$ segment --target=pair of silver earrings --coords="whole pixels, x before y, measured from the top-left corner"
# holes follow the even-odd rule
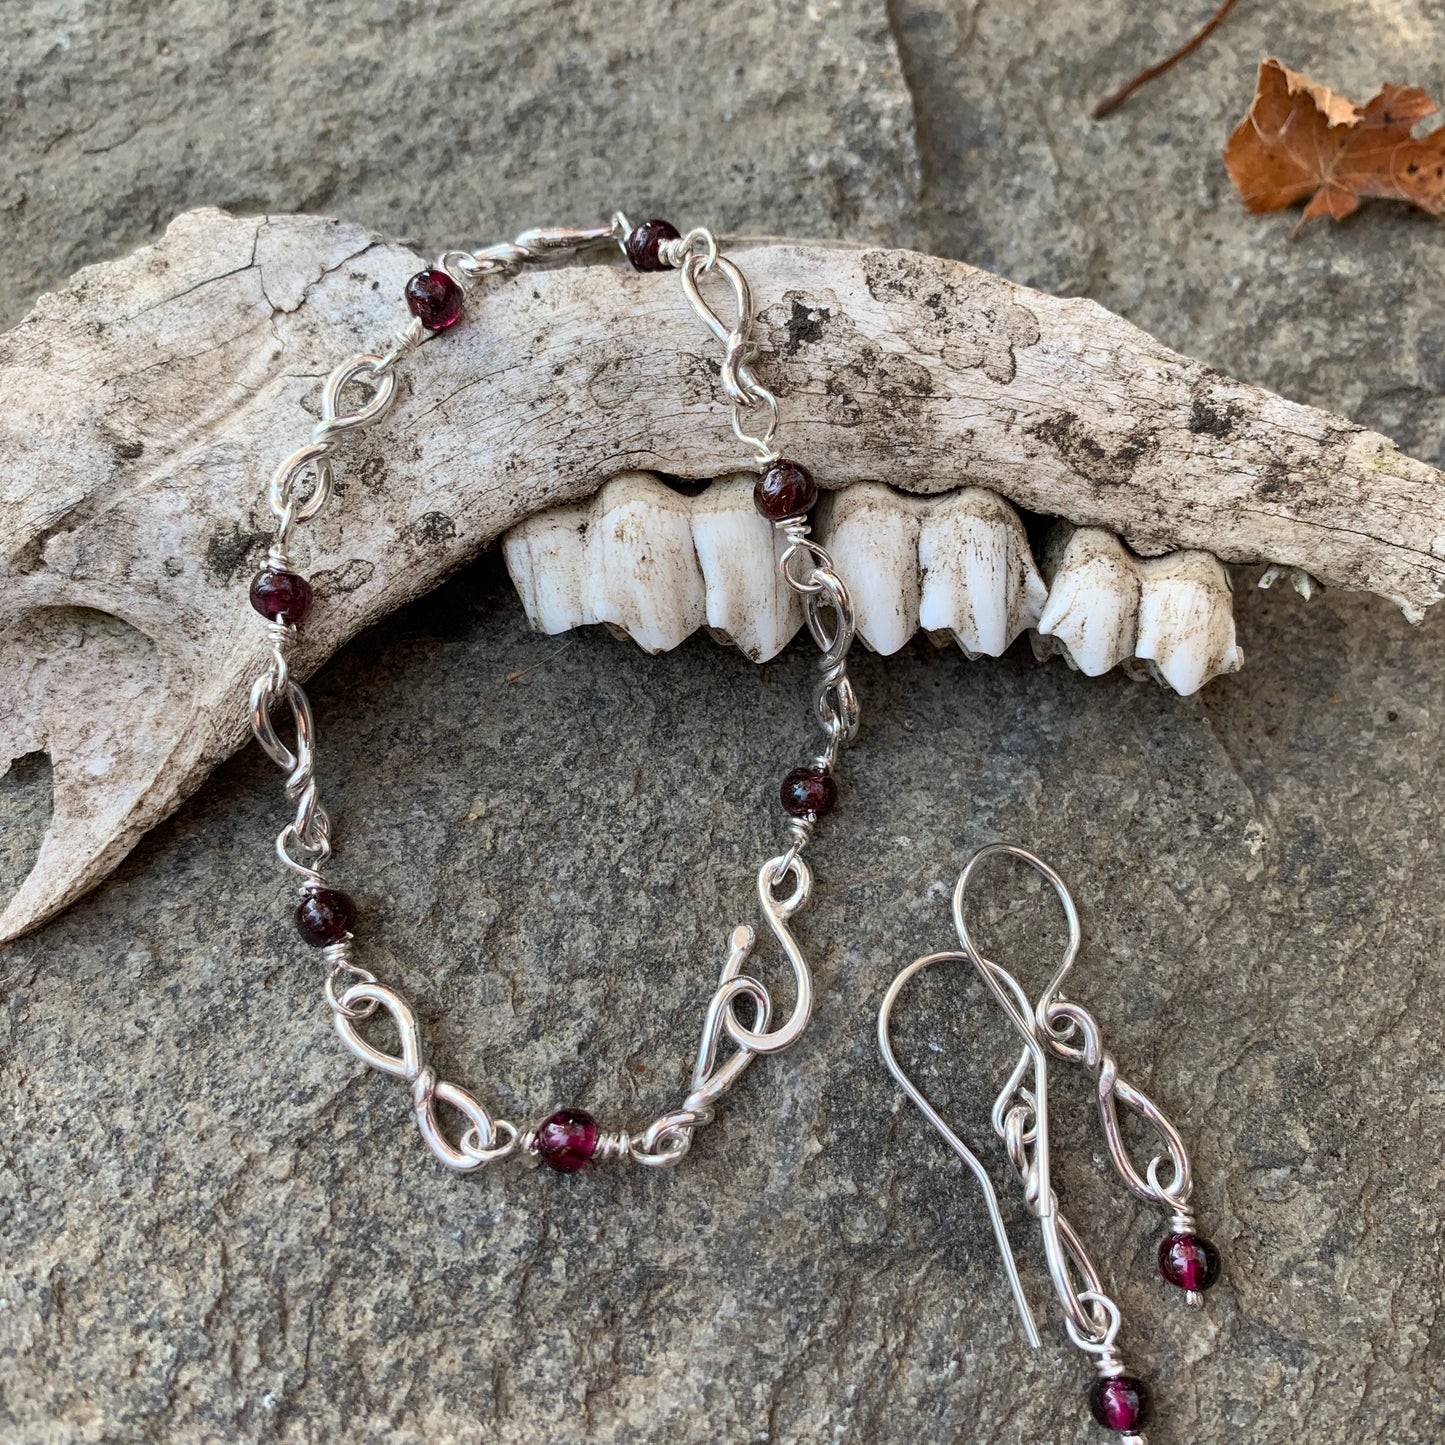
[[[249,699],[249,721],[259,743],[284,772],[294,815],[275,840],[278,860],[298,881],[297,929],[328,966],[323,989],[339,1037],[356,1058],[408,1085],[420,1134],[438,1161],[467,1174],[518,1153],[568,1173],[610,1158],[665,1168],[677,1165],[753,1058],[786,1050],[802,1035],[812,1010],[812,974],[788,921],[810,898],[814,877],[803,856],[820,818],[834,808],[839,755],[857,733],[860,709],[845,665],[855,626],[847,592],[807,523],[818,490],[806,468],[781,456],[775,445],[778,401],[753,373],[753,304],[745,277],[705,228],[685,234],[657,219],[633,226],[620,214],[606,227],[536,230],[477,252],[450,251],[406,284],[411,321],[386,349],[349,358],[328,377],[312,438],[280,462],[266,492],[276,531],[264,566],[250,582],[249,603],[266,621],[266,645]],[[788,846],[759,869],[757,887],[761,912],[791,966],[796,1001],[787,1020],[774,1024],[772,995],[749,965],[755,930],[737,927],[705,1017],[689,1091],[682,1104],[641,1128],[602,1129],[584,1109],[564,1108],[528,1128],[495,1116],[474,1093],[439,1078],[426,1061],[416,1015],[407,999],[354,960],[355,903],[327,878],[332,824],[317,795],[314,719],[289,659],[313,600],[310,581],[291,564],[292,533],[331,502],[337,444],[383,419],[396,396],[398,366],[427,338],[447,331],[462,318],[467,287],[593,248],[617,248],[638,272],[676,271],[687,303],[723,349],[720,375],[737,439],[755,455],[757,508],[772,530],[782,579],[799,597],[820,656],[812,703],[825,740],[815,759],[785,776],[780,799],[788,820]],[[1101,1119],[1112,1160],[1129,1189],[1170,1212],[1171,1232],[1160,1248],[1161,1271],[1195,1300],[1218,1276],[1218,1253],[1193,1231],[1190,1165],[1179,1135],[1149,1099],[1120,1077],[1091,1016],[1061,992],[1081,942],[1077,912],[1059,877],[1028,852],[999,845],[976,854],[959,880],[953,908],[962,949],[916,960],[894,980],[882,1005],[878,1037],[890,1071],[974,1173],[983,1189],[1009,1280],[1030,1342],[1039,1343],[988,1173],[899,1065],[888,1035],[891,1010],[907,980],[935,962],[966,961],[975,965],[1024,1042],[1019,1061],[993,1108],[993,1120],[1041,1227],[1048,1265],[1073,1343],[1095,1356],[1099,1377],[1090,1400],[1097,1420],[1135,1442],[1149,1404],[1143,1383],[1126,1372],[1116,1349],[1120,1312],[1058,1205],[1050,1176],[1048,1121],[1049,1055],[1081,1064],[1096,1080]],[[1055,887],[1068,921],[1069,943],[1063,963],[1036,1005],[1010,973],[978,952],[964,918],[965,895],[980,864],[1001,852],[1016,855],[1038,870]],[[1116,1110],[1121,1103],[1156,1128],[1166,1147],[1141,1176],[1125,1151]],[[365,1039],[359,1025],[377,1013],[390,1017],[399,1038],[398,1053]],[[701,293],[709,275],[727,283],[734,316],[725,321]],[[272,710],[290,712],[295,744],[281,740]],[[746,1021],[736,1010],[742,998],[752,1005]]]
[[[1061,877],[1037,856],[1015,845],[993,844],[974,853],[953,891],[953,919],[960,947],[917,958],[893,979],[878,1013],[878,1043],[888,1071],[974,1175],[983,1194],[1007,1278],[1029,1342],[1037,1348],[1041,1339],[1021,1282],[992,1180],[983,1164],[904,1069],[892,1044],[891,1019],[896,1002],[911,979],[936,964],[969,964],[976,969],[1022,1042],[1020,1057],[991,1107],[991,1123],[1018,1177],[1028,1210],[1038,1221],[1047,1266],[1071,1343],[1092,1357],[1098,1374],[1088,1400],[1097,1423],[1139,1445],[1151,1402],[1146,1382],[1128,1371],[1119,1354],[1120,1311],[1072,1225],[1061,1211],[1051,1175],[1049,1120],[1049,1058],[1079,1065],[1094,1079],[1100,1122],[1110,1159],[1122,1182],[1134,1195],[1167,1211],[1168,1231],[1158,1248],[1159,1273],[1197,1308],[1220,1274],[1220,1257],[1214,1245],[1197,1232],[1190,1202],[1194,1184],[1188,1154],[1177,1130],[1155,1103],[1122,1076],[1091,1013],[1063,993],[1083,940],[1077,908]],[[1042,875],[1062,905],[1068,936],[1064,957],[1036,1002],[1013,974],[980,951],[966,913],[970,891],[983,866],[995,858],[1015,858]],[[1123,1141],[1119,1113],[1121,1105],[1153,1129],[1163,1147],[1140,1173]]]

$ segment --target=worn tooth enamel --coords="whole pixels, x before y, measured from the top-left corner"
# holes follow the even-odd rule
[[[587,532],[584,601],[594,620],[623,629],[647,652],[654,653],[678,647],[705,619],[705,595],[703,577],[693,545],[690,500],[646,474],[628,473],[609,480],[598,494],[593,522]]]
[[[1098,528],[1073,528],[1063,523],[1054,528],[1044,549],[1044,571],[1049,580],[1048,594],[1038,622],[1038,633],[1059,648],[1071,665],[1089,676],[1099,676],[1135,656],[1141,585],[1137,560],[1114,534]]]
[[[998,655],[1027,630],[1039,656],[1057,654],[1091,677],[1119,667],[1133,677],[1154,677],[1185,695],[1240,665],[1227,572],[1213,555],[1193,550],[1142,560],[1104,529],[1055,525],[1036,569],[1024,526],[1009,502],[977,487],[928,498],[903,495],[879,483],[861,483],[824,497],[815,514],[815,532],[849,589],[859,637],[881,655],[897,652],[921,627],[932,639],[951,635],[969,656]],[[650,475],[634,473],[613,478],[588,504],[553,509],[518,523],[502,540],[507,563],[533,626],[552,633],[595,622],[627,634],[648,651],[671,650],[702,625],[761,662],[778,654],[801,625],[801,607],[777,568],[782,543],[752,505],[750,476],[727,478],[688,498]]]
[[[780,653],[803,623],[802,612],[795,593],[782,578],[778,564],[782,547],[771,524],[758,513],[752,497],[754,476],[747,474],[715,482],[691,501],[692,537],[705,585],[707,626],[715,636],[736,646],[755,661],[766,661]]]
[[[1076,529],[1061,523],[1051,534],[1043,554],[1044,573],[1049,580],[1049,596],[1037,627],[1041,638],[1061,649],[1068,660],[1086,674],[1097,675],[1118,665],[1132,677],[1151,676],[1188,696],[1214,677],[1239,669],[1243,656],[1236,643],[1229,577],[1217,557],[1201,551],[1183,551],[1146,559],[1137,557],[1113,534],[1096,528]]]
[[[532,628],[553,635],[595,621],[585,601],[586,541],[593,515],[590,505],[553,508],[524,519],[509,530],[502,539],[503,558]]]
[[[647,474],[627,473],[610,480],[590,503],[550,509],[516,524],[503,539],[504,558],[532,626],[550,634],[597,622],[625,633],[650,653],[675,648],[703,623],[705,614],[703,578],[692,542],[690,501]]]
[[[917,621],[932,636],[950,632],[969,657],[1001,655],[1021,633],[1037,625],[1048,591],[1036,567],[1023,524],[1012,506],[994,493],[978,488],[967,488],[931,501],[922,519],[918,542],[918,560],[923,574]]]
[[[1210,553],[1190,550],[1139,562],[1142,585],[1135,656],[1152,664],[1165,681],[1181,695],[1190,695],[1215,676],[1238,670],[1243,660],[1236,638],[1229,578],[1222,564]]]
[[[920,592],[919,542],[922,504],[918,499],[904,496],[879,483],[864,482],[824,496],[816,512],[816,529],[850,595],[858,638],[880,655],[891,655],[903,647],[918,629]]]

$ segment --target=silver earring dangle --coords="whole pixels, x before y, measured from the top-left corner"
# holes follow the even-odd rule
[[[1049,1055],[1083,1066],[1094,1079],[1102,1128],[1114,1168],[1132,1193],[1169,1211],[1170,1231],[1158,1250],[1161,1275],[1197,1305],[1219,1276],[1220,1260],[1216,1247],[1197,1234],[1189,1202],[1194,1184],[1188,1155],[1176,1128],[1147,1096],[1121,1076],[1092,1016],[1062,992],[1083,940],[1078,913],[1067,887],[1052,869],[1032,853],[1010,844],[994,844],[976,851],[964,869],[953,894],[953,919],[961,948],[925,955],[896,975],[879,1009],[878,1042],[885,1064],[897,1082],[970,1169],[983,1193],[1005,1271],[1030,1344],[1037,1348],[1040,1339],[1019,1276],[994,1188],[986,1169],[901,1066],[891,1041],[890,1020],[898,997],[911,979],[936,963],[972,963],[1023,1041],[1019,1059],[993,1106],[990,1119],[1018,1175],[1029,1208],[1039,1222],[1047,1264],[1071,1342],[1093,1357],[1098,1376],[1088,1398],[1096,1422],[1139,1445],[1151,1402],[1145,1382],[1127,1372],[1116,1347],[1121,1315],[1072,1225],[1061,1212],[1051,1178],[1048,1076]],[[1055,892],[1065,917],[1069,937],[1062,962],[1036,1004],[1012,973],[980,952],[964,912],[970,888],[984,864],[998,857],[1014,857],[1039,873]],[[1164,1148],[1140,1174],[1123,1143],[1118,1111],[1120,1105],[1138,1114],[1158,1135]],[[1160,1178],[1167,1161],[1170,1177],[1166,1184]]]

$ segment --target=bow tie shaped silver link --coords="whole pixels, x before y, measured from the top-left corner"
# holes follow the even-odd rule
[[[349,1051],[374,1070],[402,1079],[410,1085],[419,1130],[434,1155],[447,1167],[464,1174],[509,1154],[517,1142],[517,1128],[505,1120],[493,1121],[475,1097],[456,1085],[438,1081],[433,1070],[424,1064],[419,1027],[414,1013],[401,994],[380,984],[364,981],[352,985],[341,995],[338,1008],[333,1011],[336,1030]],[[399,1036],[400,1054],[394,1055],[377,1048],[362,1037],[354,1021],[362,1012],[357,1005],[377,1005],[391,1017]],[[448,1105],[467,1118],[469,1126],[456,1146],[442,1133],[434,1107],[437,1101]]]

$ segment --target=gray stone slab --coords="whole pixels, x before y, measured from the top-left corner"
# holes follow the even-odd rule
[[[911,108],[883,10],[862,0],[746,6],[628,0],[603,6],[522,0],[483,4],[436,0],[225,6],[201,0],[108,0],[79,9],[67,0],[37,0],[0,16],[0,218],[7,244],[0,276],[0,324],[14,324],[37,292],[87,262],[121,253],[158,234],[179,211],[213,203],[243,214],[273,210],[344,214],[383,233],[436,246],[491,242],[533,224],[594,224],[620,205],[755,234],[838,235],[894,240],[916,187]]]
[[[860,1441],[1101,1439],[1082,1405],[1090,1371],[1049,1314],[1038,1354],[1023,1346],[975,1191],[880,1070],[871,1032],[880,992],[902,962],[948,943],[947,889],[970,848],[998,836],[1038,847],[1075,886],[1090,937],[1073,991],[1095,1009],[1124,1068],[1178,1118],[1196,1154],[1201,1222],[1226,1253],[1225,1280],[1196,1315],[1153,1278],[1157,1215],[1123,1196],[1107,1170],[1082,1079],[1058,1078],[1056,1182],[1124,1308],[1127,1357],[1156,1383],[1159,1441],[1434,1441],[1442,1435],[1438,1139],[1445,1075],[1431,1038],[1445,995],[1437,860],[1445,635],[1364,598],[1298,599],[1241,589],[1245,670],[1189,701],[1115,677],[1091,681],[1019,654],[978,666],[920,642],[893,659],[857,658],[866,733],[847,761],[844,806],[817,846],[818,899],[798,925],[815,958],[820,1004],[804,1044],[751,1070],[681,1171],[564,1179],[513,1166],[457,1181],[421,1149],[404,1089],[351,1063],[337,1045],[268,848],[282,813],[275,771],[252,751],[235,760],[89,899],[0,958],[0,1437],[33,1441]],[[760,9],[487,7],[356,8],[330,32],[320,10],[216,22],[207,6],[38,7],[5,20],[6,316],[83,256],[126,249],[187,204],[318,205],[429,240],[495,236],[543,216],[589,214],[616,195],[730,225],[917,239],[1054,289],[1089,291],[1190,353],[1382,428],[1433,459],[1440,402],[1431,305],[1438,230],[1383,208],[1290,245],[1291,218],[1242,218],[1216,160],[1267,49],[1357,94],[1407,76],[1442,91],[1439,7],[1401,7],[1391,26],[1342,5],[1242,10],[1200,57],[1099,128],[1083,116],[1095,93],[1171,44],[1174,21],[1080,6],[920,7],[901,0],[890,15],[918,112],[924,182],[913,210],[908,106],[881,9],[823,6],[765,27]],[[338,872],[365,902],[367,960],[411,994],[439,1069],[518,1118],[577,1102],[610,1119],[649,1117],[677,1099],[730,927],[752,916],[752,871],[778,838],[774,780],[810,748],[805,647],[761,669],[700,639],[657,659],[600,634],[536,638],[491,559],[347,648],[315,681],[324,787],[339,819]],[[933,979],[900,1010],[900,1045],[979,1141],[1011,1046],[974,979]],[[44,811],[44,766],[33,763],[0,786],[4,878],[17,878]],[[1028,1291],[1047,1310],[1042,1256],[1013,1190],[1003,1192]],[[1027,910],[996,924],[1042,974],[1050,927]],[[745,142],[710,122],[753,103]]]

